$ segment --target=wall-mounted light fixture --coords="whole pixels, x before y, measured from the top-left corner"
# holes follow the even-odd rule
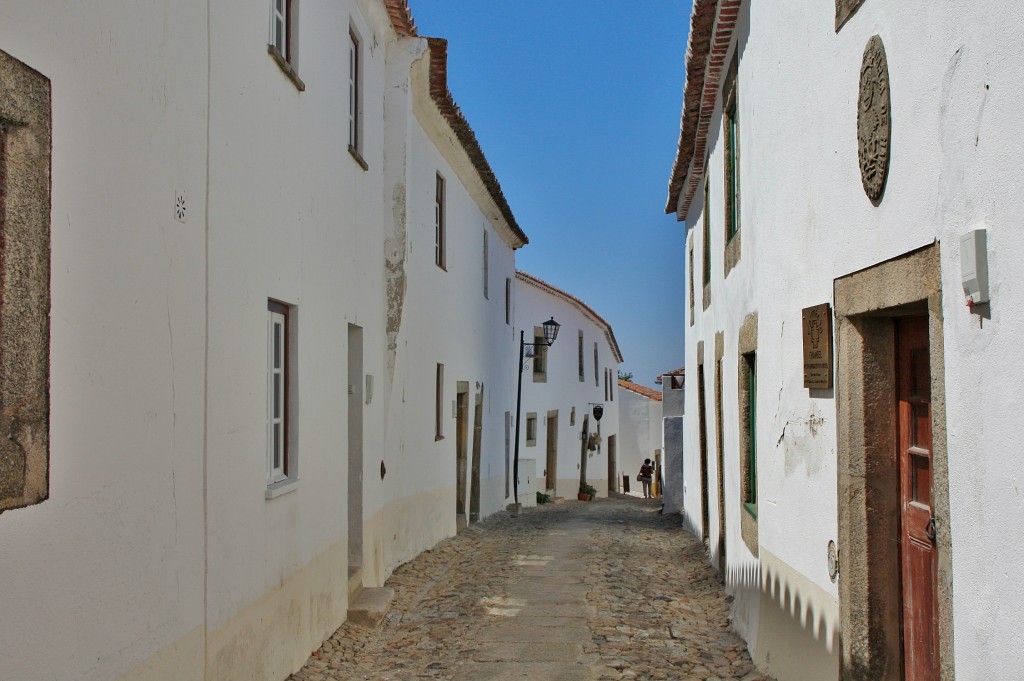
[[[513,464],[513,481],[514,501],[518,506],[518,480],[520,433],[521,396],[522,390],[522,375],[525,367],[524,360],[525,348],[528,346],[532,348],[538,344],[532,343],[525,343],[524,336],[525,331],[521,329],[519,360],[519,370],[517,390],[517,401],[515,423],[515,440]],[[560,326],[552,317],[542,324],[545,344],[550,347],[557,337]]]

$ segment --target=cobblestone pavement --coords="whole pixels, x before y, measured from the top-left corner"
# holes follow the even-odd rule
[[[728,601],[697,540],[681,529],[679,516],[659,516],[660,502],[621,498],[538,506],[515,517],[503,512],[474,525],[396,570],[386,584],[396,590],[395,602],[380,628],[371,632],[344,624],[291,680],[316,681],[447,679],[454,681],[501,681],[523,679],[562,681],[617,679],[703,681],[771,681],[754,669],[743,642],[727,625]]]

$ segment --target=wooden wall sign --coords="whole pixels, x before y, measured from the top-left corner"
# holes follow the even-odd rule
[[[832,321],[831,305],[827,303],[803,309],[802,314],[804,369],[804,387],[811,389],[828,389],[833,387]]]

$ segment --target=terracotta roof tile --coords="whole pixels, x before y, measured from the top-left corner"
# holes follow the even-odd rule
[[[724,60],[730,46],[742,0],[694,0],[686,60],[686,79],[677,153],[670,178],[665,213],[676,213],[680,221],[685,217],[704,172],[707,154],[707,135],[718,96],[718,90],[724,70]],[[683,194],[682,204],[678,201]]]
[[[384,4],[390,18],[392,26],[398,35],[407,37],[418,35],[412,15],[407,0],[384,0]]]
[[[661,392],[623,379],[618,380],[619,387],[655,401],[661,402],[663,397]]]
[[[534,285],[577,306],[585,315],[590,316],[593,320],[604,328],[606,337],[619,364],[623,361],[622,354],[614,335],[612,328],[609,323],[588,305],[580,299],[561,289],[521,270],[516,270],[516,278]]]
[[[479,144],[471,127],[452,97],[447,84],[447,41],[440,38],[427,38],[430,51],[430,93],[441,114],[445,118],[469,157],[485,187],[511,229],[524,245],[529,241],[525,233],[519,226],[504,196],[500,185]]]

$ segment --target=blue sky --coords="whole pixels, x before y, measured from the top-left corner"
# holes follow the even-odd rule
[[[409,0],[419,33],[449,39],[449,88],[473,128],[518,221],[531,243],[517,253],[517,266],[583,299],[611,323],[625,359],[620,369],[633,372],[635,381],[652,387],[657,374],[683,365],[685,245],[684,225],[663,212],[679,129],[688,24],[691,4],[689,0],[633,0],[629,2],[597,2],[582,0]]]

